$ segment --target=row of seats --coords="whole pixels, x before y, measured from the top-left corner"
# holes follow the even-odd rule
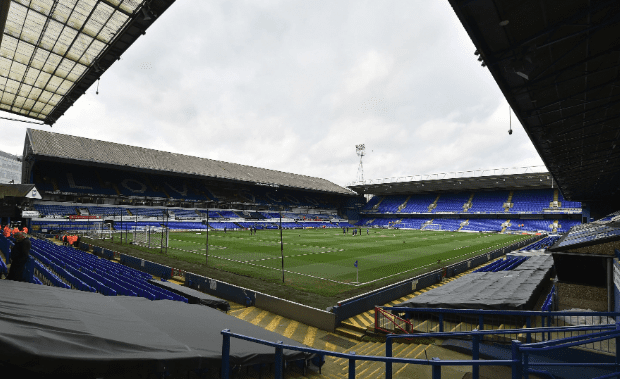
[[[148,280],[152,279],[151,275],[92,255],[70,247],[58,246],[50,242],[31,238],[32,245],[31,254],[35,259],[34,264],[34,273],[42,283],[67,288],[72,288],[84,291],[97,292],[107,296],[119,295],[144,297],[153,300],[171,300],[187,302],[186,298],[152,284]]]
[[[454,231],[458,230],[469,231],[501,231],[506,220],[504,219],[469,219],[465,225],[465,220],[461,219],[427,219],[387,218],[373,218],[366,216],[357,222],[358,226],[381,227],[386,227],[390,226],[405,229],[420,229],[424,226],[424,230],[437,230]],[[554,231],[552,225],[555,220],[519,220],[511,220],[507,226],[506,230],[511,231],[523,231],[534,232],[539,231],[550,232]],[[580,220],[560,220],[557,230],[558,233],[563,233],[580,224]],[[432,220],[432,224],[427,222]]]
[[[510,271],[514,269],[526,261],[530,257],[509,257],[497,260],[485,266],[474,271],[475,272],[489,272]]]
[[[490,191],[431,194],[375,196],[367,203],[363,210],[385,214],[396,213],[429,213],[429,208],[435,203],[435,207],[430,213],[517,213],[542,213],[546,210],[550,211],[550,205],[554,200],[554,189],[535,189],[531,190],[515,190],[510,199],[510,191],[504,190]],[[554,213],[562,213],[562,209],[567,209],[564,213],[568,213],[581,208],[581,203],[566,201],[560,193],[558,200],[561,204],[561,208],[553,208]],[[503,205],[509,201],[514,205],[506,212]],[[466,211],[462,210],[469,202],[472,197],[470,209]]]
[[[522,251],[547,249],[548,248],[554,245],[560,238],[560,236],[548,236],[528,246],[521,249]]]
[[[145,217],[162,217],[166,215],[181,218],[206,218],[208,212],[204,209],[156,208],[149,208],[145,207],[139,208],[110,207],[98,206],[85,206],[77,207],[73,205],[69,206],[59,205],[48,205],[44,203],[36,203],[33,207],[43,216],[53,216],[62,217],[81,214],[81,215],[106,216],[118,216],[122,215],[126,217],[136,216]],[[209,210],[209,218],[214,219],[220,218],[237,219],[241,218],[241,215],[253,219],[272,219],[281,217],[279,213],[260,212],[252,212],[245,214],[240,211],[216,210]],[[282,216],[286,218],[313,220],[317,219],[322,220],[328,220],[332,217],[322,214],[284,213]]]

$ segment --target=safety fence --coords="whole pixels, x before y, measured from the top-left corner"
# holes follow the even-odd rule
[[[385,307],[375,307],[375,330],[387,333],[402,334],[456,332],[470,332],[476,330],[515,330],[520,328],[579,326],[583,325],[608,327],[616,324],[616,317],[620,316],[617,312],[560,311],[562,312],[540,311],[469,310],[461,309]],[[562,338],[567,338],[588,333],[583,331],[575,335],[571,328],[556,332],[539,333],[523,332],[511,334],[505,333],[486,337],[489,342],[508,342],[516,340],[528,343],[533,342],[542,342]],[[583,348],[599,352],[616,353],[616,342],[608,340],[604,342],[600,341],[582,345]]]
[[[620,325],[613,324],[601,326],[559,327],[506,330],[479,330],[466,332],[434,333],[425,333],[413,335],[390,335],[386,337],[385,357],[357,355],[353,352],[341,353],[304,347],[285,345],[280,341],[272,342],[234,333],[227,329],[223,330],[221,378],[230,379],[231,368],[230,363],[230,348],[233,338],[273,347],[275,351],[273,371],[275,379],[283,379],[284,357],[284,350],[297,351],[316,355],[320,363],[327,356],[348,360],[348,378],[355,379],[356,363],[360,361],[372,361],[385,363],[385,378],[392,379],[394,363],[431,366],[432,379],[441,379],[443,366],[472,366],[472,379],[480,379],[480,366],[511,366],[513,379],[526,377],[530,374],[539,374],[554,378],[552,370],[562,367],[566,368],[571,367],[604,369],[608,372],[593,379],[611,378],[620,375],[620,356],[616,355],[615,362],[587,362],[561,361],[549,362],[530,359],[532,354],[553,351],[609,340],[620,341]],[[398,358],[392,356],[393,341],[402,338],[468,338],[472,340],[472,360],[442,360],[436,357],[425,359]],[[493,359],[479,360],[481,340],[490,340],[492,336],[528,334],[554,334],[567,333],[590,332],[586,334],[542,342],[523,343],[517,340],[511,340],[511,359]]]

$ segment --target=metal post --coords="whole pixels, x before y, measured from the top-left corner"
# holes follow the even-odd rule
[[[439,313],[439,331],[440,333],[444,331],[443,318],[443,313]]]
[[[355,358],[349,358],[349,371],[348,378],[351,379],[355,379],[355,365],[356,363]],[[355,355],[355,352],[353,351],[350,352],[351,355]]]
[[[282,272],[282,282],[284,285],[284,265],[283,246],[283,241],[282,222],[282,209],[280,209],[280,214],[279,212],[280,220],[280,227],[281,247],[281,254]]]
[[[532,341],[531,334],[532,333],[528,331],[526,334],[526,343],[531,343]],[[528,329],[531,328],[531,319],[529,315],[527,316],[526,317],[526,326]]]
[[[282,379],[283,377],[283,347],[279,346],[276,347],[275,356],[274,378],[275,379]],[[279,344],[283,344],[282,340],[277,342]]]
[[[482,314],[480,314],[478,318],[478,330],[484,330],[484,315]],[[484,335],[481,335],[481,340],[484,339]]]
[[[472,360],[479,360],[479,353],[480,335],[476,333],[472,335],[473,339],[472,344]],[[480,369],[479,365],[473,365],[472,368],[472,379],[479,379],[479,369]]]
[[[222,356],[221,379],[229,379],[229,375],[230,367],[229,363],[230,343],[230,337],[227,333],[231,331],[228,329],[224,329],[222,332],[223,336]]]
[[[522,357],[521,352],[519,349],[521,342],[513,339],[512,344],[512,362],[513,360],[512,367],[512,379],[522,379]]]
[[[120,240],[121,246],[123,243],[123,224],[122,213],[122,209],[120,212],[121,231],[120,236]]]
[[[208,261],[209,245],[209,211],[207,207],[207,222],[206,241],[206,257],[205,264],[208,265]]]
[[[393,339],[388,335],[386,338],[386,350],[385,357],[392,357],[392,341]],[[387,379],[391,379],[392,377],[392,362],[390,361],[386,361],[386,365],[385,372],[386,374],[385,378]]]
[[[441,379],[441,366],[438,364],[433,364],[432,367],[432,379]],[[439,363],[440,361],[441,360],[437,357],[433,357],[431,361]]]
[[[608,312],[614,312],[614,292],[613,269],[613,258],[607,258],[607,296]]]
[[[617,347],[620,346],[620,337],[616,337],[615,340],[615,344],[616,348],[615,349],[616,353],[615,354],[615,358],[616,372],[620,371],[620,348]],[[617,320],[616,322],[616,331],[620,331],[620,322],[619,324]]]

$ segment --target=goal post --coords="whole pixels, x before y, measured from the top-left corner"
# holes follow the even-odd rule
[[[87,230],[84,234],[93,239],[112,239],[112,231],[109,225],[110,224],[98,223],[98,225],[93,225],[95,226],[91,229]]]
[[[165,227],[146,226],[142,228],[138,228],[134,229],[133,234],[133,243],[137,245],[143,246],[149,248],[167,248],[169,245],[169,229]]]

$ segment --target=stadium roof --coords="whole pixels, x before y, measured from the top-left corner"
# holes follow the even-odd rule
[[[482,65],[487,67],[507,99],[541,157],[567,199],[575,201],[607,200],[617,196],[620,188],[620,85],[620,4],[617,0],[607,1],[573,0],[450,0],[451,5],[474,43]]]
[[[385,195],[434,193],[443,192],[459,192],[463,191],[531,189],[548,188],[557,187],[549,173],[543,166],[534,166],[530,167],[504,168],[496,169],[463,171],[380,179],[353,183],[348,187],[361,194]]]
[[[138,147],[55,133],[28,128],[27,132],[24,151],[24,159],[28,160],[31,156],[36,157],[79,164],[95,164],[104,166],[153,171],[160,173],[174,173],[206,178],[213,178],[245,182],[252,184],[278,186],[350,195],[356,195],[355,193],[324,179],[243,165]]]
[[[16,197],[21,198],[25,197],[30,198],[41,199],[41,196],[38,190],[36,189],[34,184],[0,184],[0,198],[11,197]]]
[[[51,125],[117,60],[175,0],[13,0],[1,2],[0,11],[0,25],[3,31],[0,41],[0,110],[35,119]]]

